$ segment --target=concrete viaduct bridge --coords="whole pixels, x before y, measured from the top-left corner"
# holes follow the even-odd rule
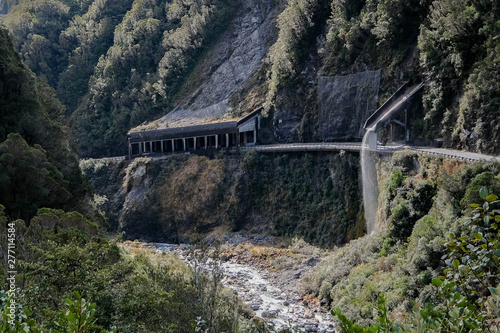
[[[320,152],[360,152],[363,148],[382,154],[391,154],[398,151],[407,149],[418,152],[469,161],[490,160],[500,161],[500,157],[496,157],[456,150],[439,148],[410,146],[406,145],[379,145],[377,132],[387,124],[403,126],[407,133],[406,124],[393,119],[394,116],[404,110],[404,104],[424,86],[421,82],[413,85],[405,84],[378,109],[368,118],[364,126],[367,131],[367,140],[364,140],[365,147],[359,142],[290,143],[286,144],[257,145],[257,135],[260,128],[260,107],[242,118],[225,121],[209,123],[185,127],[178,127],[132,132],[128,133],[129,154],[126,156],[110,158],[116,160],[131,159],[135,157],[144,156],[155,158],[164,158],[165,153],[190,153],[216,151],[224,151],[229,154],[252,150],[262,153]]]
[[[343,151],[348,152],[361,152],[362,148],[362,143],[357,142],[355,143],[296,143],[284,144],[262,145],[240,148],[240,151],[245,151],[254,150],[260,153],[280,153],[303,152],[334,152],[338,153]],[[365,148],[380,154],[392,154],[396,151],[408,150],[420,153],[468,161],[479,161],[483,160],[490,161],[496,161],[500,162],[500,157],[486,155],[451,149],[426,147],[403,145],[388,145],[386,146],[378,145],[376,149]]]
[[[362,148],[362,143],[358,142],[344,143],[333,143],[293,143],[283,144],[257,145],[245,147],[241,147],[227,150],[228,154],[235,154],[239,152],[244,152],[252,150],[261,153],[273,153],[326,152],[336,153],[349,152],[361,152]],[[489,161],[496,161],[500,162],[500,157],[481,154],[451,149],[442,148],[424,147],[404,145],[388,145],[386,146],[378,145],[376,149],[366,148],[380,154],[392,154],[397,151],[408,150],[430,155],[440,156],[446,158],[450,158],[473,162],[482,160]],[[103,158],[103,160],[113,160],[117,161],[126,160],[129,156],[119,156]],[[156,159],[162,159],[168,156],[164,154],[152,154],[148,155],[142,155]],[[190,150],[183,153],[191,154]]]

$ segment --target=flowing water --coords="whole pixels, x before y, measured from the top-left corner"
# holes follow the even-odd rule
[[[368,141],[370,134],[375,130],[371,128],[368,129],[363,138],[361,154],[361,165],[362,181],[363,201],[367,233],[370,234],[376,231],[376,216],[378,209],[378,195],[377,174],[374,155],[376,153],[369,149]]]
[[[239,297],[243,301],[250,306],[257,316],[273,324],[276,329],[292,328],[296,331],[303,332],[311,332],[330,333],[335,332],[333,318],[330,313],[318,306],[309,306],[304,304],[300,295],[287,292],[281,287],[273,282],[270,272],[265,269],[260,269],[251,265],[237,262],[234,258],[221,264],[224,274],[223,285],[233,290]],[[174,252],[178,254],[180,258],[190,265],[190,259],[186,246],[169,244],[155,243],[158,252]]]

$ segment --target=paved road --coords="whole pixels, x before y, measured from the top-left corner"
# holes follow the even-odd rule
[[[262,153],[278,153],[301,152],[339,152],[343,151],[348,152],[360,152],[363,145],[359,142],[348,142],[344,143],[297,143],[283,144],[261,145],[246,147],[239,147],[238,151],[242,152],[252,150]],[[500,162],[500,157],[486,155],[464,151],[442,148],[422,147],[402,145],[390,145],[384,146],[378,145],[377,152],[385,154],[391,154],[397,151],[407,149],[426,154],[435,155],[469,161],[478,161],[482,160],[491,161],[496,161]],[[104,158],[102,160],[120,161],[127,158],[124,156]],[[150,157],[160,159],[165,158],[169,155],[149,155]],[[232,150],[233,153],[238,150]]]
[[[357,142],[351,143],[299,143],[281,144],[263,145],[259,145],[248,147],[240,147],[239,150],[244,151],[254,150],[258,152],[265,153],[277,153],[296,152],[319,151],[348,151],[359,152],[361,149],[361,143]]]
[[[342,151],[357,152],[361,151],[362,144],[358,142],[351,142],[349,143],[298,143],[284,144],[262,145],[251,147],[246,147],[240,148],[240,151],[254,150],[263,153],[277,153],[296,152],[319,151],[328,151],[332,152],[337,151]],[[377,148],[377,152],[391,154],[396,151],[407,149],[426,154],[436,155],[440,155],[444,157],[454,158],[462,160],[475,161],[485,160],[490,161],[494,160],[500,162],[500,157],[496,156],[492,156],[464,151],[443,148],[421,147],[402,145],[391,145],[383,146],[379,145]]]
[[[491,161],[496,161],[500,162],[500,157],[481,154],[464,151],[442,148],[420,147],[407,147],[410,149],[420,152],[428,154],[437,155],[441,155],[446,157],[455,158],[472,161],[478,161],[482,160]]]

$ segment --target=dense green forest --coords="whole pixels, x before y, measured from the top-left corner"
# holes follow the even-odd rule
[[[344,332],[453,332],[458,328],[466,332],[492,332],[497,325],[499,298],[491,288],[498,288],[498,262],[500,258],[498,236],[499,206],[500,202],[494,193],[500,193],[500,164],[484,162],[469,164],[455,160],[424,156],[409,152],[398,152],[389,160],[379,161],[379,217],[384,223],[376,235],[362,237],[335,251],[303,280],[304,293],[313,293],[333,308]]]
[[[38,75],[46,80],[57,92],[57,96],[67,108],[66,115],[71,117],[74,129],[74,139],[81,155],[124,154],[125,135],[129,129],[172,108],[175,97],[188,73],[202,52],[230,20],[231,14],[238,2],[230,1],[106,1],[19,1],[3,4],[10,9],[2,22],[12,34],[16,49],[22,56],[23,61]]]

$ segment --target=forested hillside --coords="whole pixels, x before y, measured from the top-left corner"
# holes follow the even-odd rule
[[[2,256],[0,275],[3,285],[0,295],[1,316],[0,321],[1,332],[163,332],[192,332],[198,327],[197,318],[210,318],[206,321],[213,331],[228,331],[240,326],[242,306],[236,298],[220,287],[220,282],[199,273],[195,275],[176,255],[156,255],[151,251],[138,248],[120,248],[117,241],[104,234],[105,220],[92,197],[80,171],[76,153],[69,141],[71,131],[63,124],[65,107],[55,98],[55,91],[23,64],[19,56],[14,50],[11,39],[5,30],[0,29],[0,252]],[[205,253],[199,260],[208,260],[209,254]]]
[[[218,60],[211,54],[220,52],[223,42],[246,24],[245,13],[253,10],[272,17],[276,28],[265,30],[266,44],[258,46],[266,55],[259,66],[231,96],[221,96],[229,99],[228,113],[241,114],[256,103],[264,104],[274,138],[264,139],[287,141],[313,141],[319,139],[316,82],[317,76],[343,75],[368,70],[382,70],[380,103],[404,82],[422,80],[425,84],[422,107],[413,111],[412,134],[416,137],[444,140],[447,146],[489,153],[498,152],[498,123],[492,120],[498,118],[499,79],[497,38],[499,34],[499,4],[493,0],[384,1],[370,0],[304,0],[274,1],[262,0],[243,4],[237,1],[178,0],[172,1],[137,0],[133,1],[4,0],[2,4],[3,22],[13,37],[15,47],[29,67],[55,89],[74,127],[74,138],[81,156],[95,156],[125,154],[125,133],[131,128],[164,115],[177,106],[190,104],[199,92],[197,88],[224,64],[225,54]],[[264,24],[253,18],[252,24]]]
[[[37,209],[42,207],[61,208],[79,208],[89,189],[84,184],[78,166],[77,156],[70,144],[69,128],[64,125],[64,106],[56,99],[54,90],[44,80],[37,77],[26,67],[12,47],[11,40],[5,30],[0,30],[0,40],[1,46],[0,71],[2,80],[0,84],[0,153],[0,173],[1,203],[5,205],[7,214],[12,218],[31,219],[36,213]]]

